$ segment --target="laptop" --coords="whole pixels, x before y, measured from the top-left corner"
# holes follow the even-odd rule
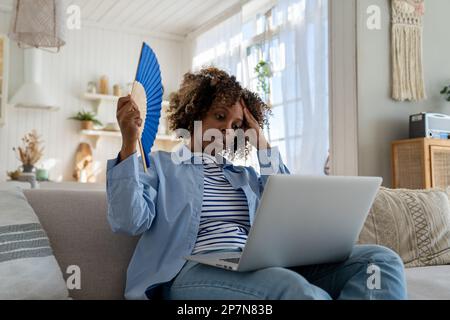
[[[305,176],[298,175],[272,175],[268,179],[244,248],[241,252],[236,251],[228,252],[216,252],[186,256],[185,259],[229,270],[242,272],[249,271],[270,267],[289,267],[340,262],[348,258],[357,239],[382,181],[380,177]]]

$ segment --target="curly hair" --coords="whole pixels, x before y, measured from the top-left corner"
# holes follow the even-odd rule
[[[247,108],[261,127],[268,126],[268,117],[271,113],[270,107],[256,94],[245,88],[244,89],[234,76],[230,75],[226,72],[215,67],[206,67],[195,73],[189,72],[185,74],[179,90],[170,96],[170,103],[167,111],[170,130],[183,129],[188,130],[192,135],[194,130],[194,121],[203,120],[206,115],[212,106],[231,107],[242,98]],[[235,156],[246,157],[249,152],[248,138],[246,138],[244,149],[235,143],[233,150],[225,150],[225,154],[228,154],[232,159]],[[244,121],[243,130],[249,129],[247,123]]]

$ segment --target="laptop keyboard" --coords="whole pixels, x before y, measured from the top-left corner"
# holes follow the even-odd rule
[[[222,261],[234,263],[238,264],[240,259],[238,256],[237,258],[233,258],[219,259]]]

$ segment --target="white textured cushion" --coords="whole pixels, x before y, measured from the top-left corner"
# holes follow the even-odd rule
[[[0,190],[0,299],[68,299],[68,291],[59,266],[52,252],[48,238],[32,208],[19,188]]]
[[[448,195],[445,190],[437,189],[418,190],[398,189],[390,189],[381,187],[376,197],[359,238],[359,244],[379,244],[390,248],[398,253],[404,261],[406,267],[413,267],[450,264],[450,208]]]

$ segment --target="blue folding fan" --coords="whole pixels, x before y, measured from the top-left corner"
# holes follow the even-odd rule
[[[140,114],[143,122],[140,128],[140,137],[138,141],[139,146],[145,173],[150,164],[148,156],[153,145],[158,129],[159,121],[161,112],[163,89],[159,64],[155,54],[151,48],[145,43],[143,43],[141,51],[135,79],[132,89],[131,96],[139,108]]]

